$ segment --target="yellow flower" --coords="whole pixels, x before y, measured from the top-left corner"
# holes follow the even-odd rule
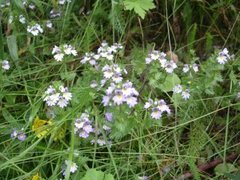
[[[46,136],[51,129],[51,127],[53,124],[52,120],[45,120],[41,119],[37,116],[34,120],[32,127],[32,131],[35,132],[36,136],[39,138]]]
[[[32,178],[32,180],[41,180],[42,179],[37,172]]]

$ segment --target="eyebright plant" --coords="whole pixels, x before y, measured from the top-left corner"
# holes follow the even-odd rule
[[[97,1],[93,3],[89,1],[78,1],[84,8],[80,9],[76,2],[71,0],[35,1],[17,0],[17,1],[0,1],[1,13],[0,52],[0,75],[1,88],[0,95],[1,140],[0,147],[0,179],[81,179],[85,180],[94,179],[176,179],[185,169],[190,169],[195,179],[201,179],[198,169],[198,163],[211,160],[220,154],[226,161],[227,153],[237,150],[239,125],[238,121],[240,108],[239,101],[240,97],[239,68],[240,62],[238,56],[233,56],[227,48],[212,50],[212,55],[200,57],[191,49],[187,57],[182,49],[177,48],[178,59],[166,51],[167,45],[160,49],[161,44],[146,44],[142,32],[143,43],[141,48],[135,47],[135,42],[124,36],[125,30],[134,25],[135,17],[130,14],[126,23],[121,15],[123,10],[132,10],[143,19],[149,10],[155,8],[154,0],[114,0],[105,6],[106,1]],[[140,24],[143,31],[147,25],[138,18]],[[106,27],[110,18],[115,27]],[[108,31],[112,31],[113,36],[107,36]],[[168,17],[174,17],[174,22],[176,17],[174,13]],[[111,6],[111,14],[106,10]],[[129,37],[134,32],[129,31]],[[186,5],[184,9],[189,9]]]

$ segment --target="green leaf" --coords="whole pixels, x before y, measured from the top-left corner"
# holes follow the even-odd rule
[[[76,75],[76,73],[74,72],[61,72],[60,75],[62,80],[74,80],[74,79]]]
[[[176,86],[176,85],[181,83],[181,81],[177,75],[173,73],[173,74],[168,75],[165,80],[164,83],[159,86],[159,88],[163,91],[167,92],[172,91],[173,87]]]
[[[217,165],[214,170],[216,174],[220,175],[224,175],[225,173],[229,173],[239,170],[232,164],[228,163],[226,164],[222,163],[222,164]]]
[[[124,0],[124,2],[123,2],[126,9],[127,10],[134,10],[135,13],[139,15],[143,20],[145,16],[147,11],[149,11],[151,9],[155,8],[155,6],[153,2],[153,0]]]
[[[18,49],[17,44],[16,37],[15,35],[11,35],[7,37],[7,43],[10,55],[13,60],[16,61],[19,59],[18,56]]]
[[[109,174],[105,174],[104,172],[95,170],[96,169],[91,169],[87,170],[87,171],[85,175],[82,179],[83,180],[114,180],[114,179],[113,175]]]

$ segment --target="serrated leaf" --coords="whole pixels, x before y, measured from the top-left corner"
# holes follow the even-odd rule
[[[159,88],[163,91],[167,92],[172,91],[172,90],[176,85],[181,83],[181,81],[177,75],[173,73],[173,74],[168,75],[165,80],[164,83],[159,86]]]
[[[153,2],[153,0],[126,0],[123,2],[126,9],[127,10],[134,10],[135,13],[139,15],[143,20],[145,16],[148,10],[149,11],[151,9],[155,8],[155,6]]]

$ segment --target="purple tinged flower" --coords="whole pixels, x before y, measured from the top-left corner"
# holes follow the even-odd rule
[[[161,112],[168,112],[166,113],[170,114],[170,110],[169,106],[167,106],[166,102],[162,99],[158,101],[157,109],[158,108]]]
[[[145,60],[146,64],[150,64],[153,60],[152,61],[151,56],[150,58],[149,56],[145,58]]]
[[[17,129],[13,129],[13,132],[11,134],[11,138],[13,139],[17,138],[18,140],[23,141],[25,140],[27,136],[26,135],[24,132],[16,130]]]
[[[188,64],[184,64],[183,68],[183,72],[186,73],[190,70],[189,65]]]
[[[111,122],[112,120],[113,122],[113,117],[112,113],[108,112],[105,113],[105,118],[106,120]]]
[[[146,109],[150,108],[153,104],[153,100],[151,99],[149,99],[148,102],[145,103],[144,108]]]
[[[97,140],[98,145],[99,145],[101,146],[106,145],[106,141],[101,137],[98,139]]]
[[[186,100],[190,98],[190,90],[188,89],[182,92],[182,97],[185,101]]]
[[[103,96],[102,102],[104,106],[105,106],[109,105],[111,97],[109,96]]]
[[[116,85],[114,83],[110,83],[112,84],[107,88],[106,93],[107,95],[111,95],[116,88]]]
[[[111,130],[111,128],[105,125],[103,125],[103,129],[108,132],[112,131]]]
[[[56,18],[61,16],[61,12],[59,10],[53,9],[50,11],[50,18]]]
[[[173,92],[177,94],[181,93],[183,89],[181,85],[179,84],[178,83],[175,87],[174,85]]]
[[[2,68],[5,70],[9,70],[10,68],[9,61],[5,60],[3,60],[2,63]]]
[[[125,99],[121,90],[115,90],[115,96],[113,98],[113,102],[118,105],[121,105],[124,101]]]
[[[128,96],[130,97],[126,97],[126,102],[130,108],[134,107],[137,103],[137,98],[132,96]]]
[[[145,103],[144,108],[146,109],[150,109],[148,108],[152,107],[151,110],[152,110],[151,115],[152,118],[155,119],[160,119],[162,117],[162,113],[167,112],[169,115],[171,112],[171,111],[169,107],[163,99],[162,99],[158,101],[154,101],[154,103],[152,99],[149,99],[149,101]]]
[[[27,137],[25,133],[21,132],[19,132],[17,136],[18,140],[23,141],[27,138],[25,137]]]
[[[149,180],[148,176],[139,176],[138,179],[141,180]]]
[[[192,68],[194,72],[198,72],[199,71],[199,67],[198,64],[194,63],[192,66]]]
[[[18,131],[15,129],[14,129],[11,134],[11,138],[16,138],[18,134]]]
[[[94,131],[94,129],[91,124],[91,121],[89,119],[89,115],[86,113],[82,113],[81,117],[76,119],[74,124],[75,128],[74,130],[76,135],[77,133],[79,136],[80,137],[85,138],[89,137],[89,134]]]
[[[112,80],[116,83],[120,83],[122,80],[123,79],[120,73],[116,73],[112,76]]]
[[[61,98],[60,96],[57,104],[60,108],[63,108],[67,106],[68,102],[65,98],[61,96]]]
[[[227,48],[224,48],[223,50],[219,52],[219,54],[217,58],[218,63],[221,64],[225,64],[230,58],[229,52],[228,52]]]
[[[152,117],[154,119],[160,119],[162,117],[162,113],[160,109],[156,107],[152,108],[151,118]]]
[[[170,74],[173,73],[174,69],[178,67],[177,66],[176,64],[172,59],[171,61],[167,61],[163,66],[166,72]]]

